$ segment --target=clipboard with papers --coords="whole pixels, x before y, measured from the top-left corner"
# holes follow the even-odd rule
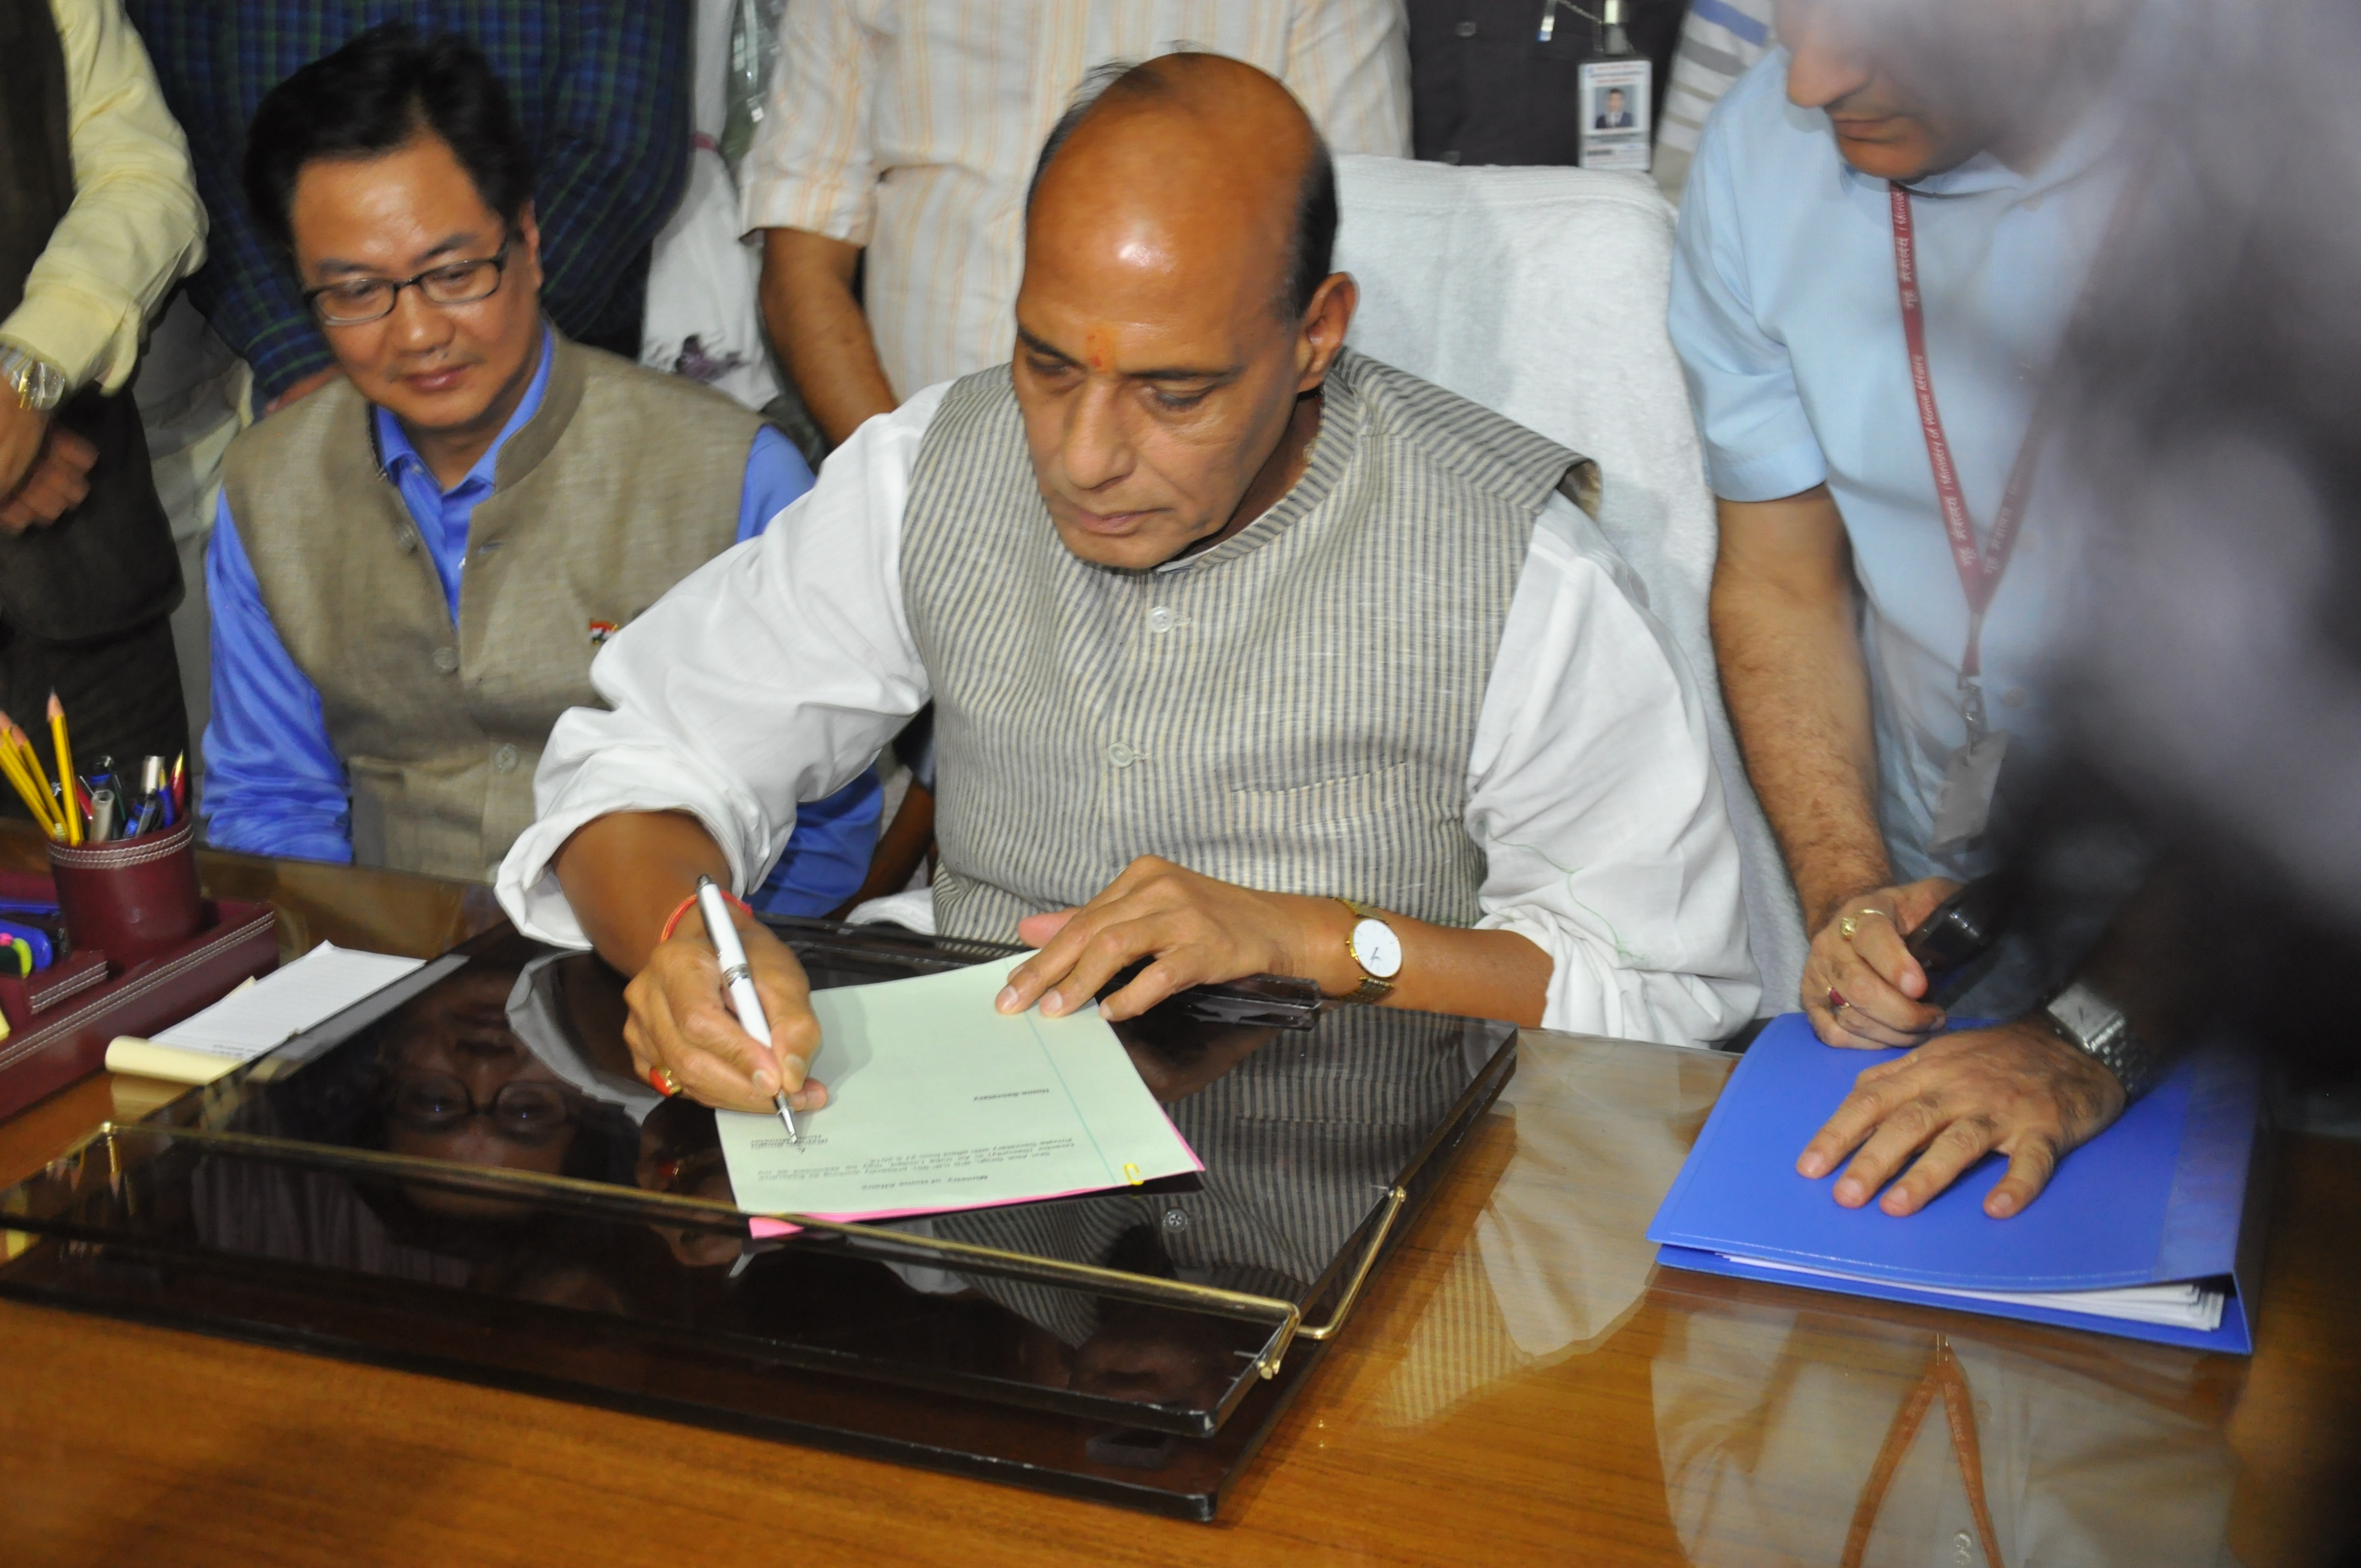
[[[1795,1171],[1795,1159],[1865,1069],[1903,1052],[1841,1050],[1821,1045],[1802,1014],[1787,1014],[1765,1028],[1741,1061],[1646,1234],[1668,1266],[2046,1323],[2213,1351],[2252,1354],[2267,1189],[2257,1077],[2248,1063],[2211,1052],[2188,1058],[2097,1138],[2065,1157],[2044,1194],[2015,1217],[1993,1221],[1981,1208],[2005,1163],[1991,1155],[1915,1215],[1896,1219],[1873,1205],[1844,1210],[1829,1195],[1836,1175],[1808,1180]]]

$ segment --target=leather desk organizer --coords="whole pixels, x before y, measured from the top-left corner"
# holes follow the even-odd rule
[[[269,972],[278,961],[275,917],[269,905],[235,900],[204,900],[196,932],[129,967],[113,962],[98,948],[78,948],[47,970],[21,979],[0,977],[0,1011],[11,1031],[0,1042],[0,1118],[101,1069],[108,1043],[118,1035],[149,1035],[212,1003],[247,979]],[[0,898],[49,901],[56,896],[49,877],[0,871]]]

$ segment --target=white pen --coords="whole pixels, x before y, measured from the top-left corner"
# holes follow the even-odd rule
[[[772,1032],[751,977],[748,961],[722,892],[710,877],[699,876],[696,890],[701,915],[720,964],[722,977],[740,1022],[748,1034],[768,1047]],[[774,1106],[791,1143],[800,1145],[800,1137],[784,1087],[774,1095]]]

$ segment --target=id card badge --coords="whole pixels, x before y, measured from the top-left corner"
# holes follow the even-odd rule
[[[1653,105],[1651,100],[1652,62],[1644,57],[1587,60],[1577,68],[1581,121],[1578,162],[1584,169],[1645,171],[1651,168],[1650,131]]]
[[[2010,739],[2008,731],[1999,730],[1978,734],[1951,754],[1938,793],[1929,848],[1938,852],[1970,842],[1982,835],[1989,822],[1999,777]]]

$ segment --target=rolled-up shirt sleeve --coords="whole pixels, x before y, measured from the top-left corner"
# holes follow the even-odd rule
[[[876,178],[869,120],[878,66],[875,47],[854,0],[798,0],[788,6],[781,24],[779,56],[763,123],[745,161],[741,217],[744,231],[778,227],[797,228],[866,247],[873,223]]]
[[[1553,959],[1544,1027],[1697,1046],[1728,1036],[1752,1018],[1760,990],[1747,942],[1738,847],[1708,745],[1706,716],[1691,674],[1669,635],[1645,609],[1636,581],[1587,517],[1561,497],[1544,509],[1506,622],[1471,751],[1466,828],[1488,857],[1478,927],[1519,932]]]
[[[563,946],[588,945],[549,866],[565,841],[589,820],[617,812],[686,812],[702,823],[727,856],[737,892],[757,886],[795,830],[797,805],[829,796],[855,779],[930,694],[904,608],[899,562],[902,519],[918,445],[944,389],[933,388],[862,426],[826,464],[817,484],[756,538],[736,546],[684,580],[608,643],[591,665],[592,683],[609,708],[569,710],[554,729],[535,778],[538,819],[511,847],[495,884],[503,906],[524,933]]]
[[[187,141],[167,107],[149,60],[119,0],[79,0],[53,7],[66,68],[69,137],[75,197],[25,280],[22,302],[0,323],[1,337],[60,367],[71,384],[117,391],[132,376],[146,324],[173,284],[203,261],[206,215],[195,190]]]
[[[1689,387],[1713,490],[1724,499],[1744,502],[1775,499],[1807,490],[1828,478],[1828,466],[1801,399],[1786,345],[1765,330],[1752,303],[1728,118],[1719,111],[1708,125],[1684,196],[1679,217],[1670,294],[1668,328]]]

